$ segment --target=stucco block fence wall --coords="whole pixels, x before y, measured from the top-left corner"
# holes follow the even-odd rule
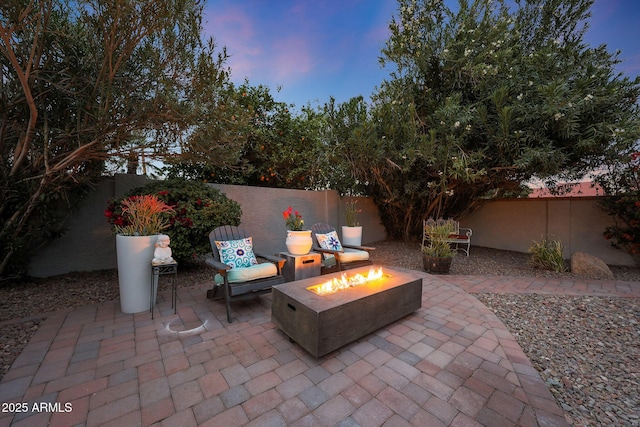
[[[568,197],[566,198],[540,198],[496,200],[485,203],[477,211],[460,221],[462,227],[472,227],[473,233],[471,240],[472,246],[479,246],[523,252],[527,252],[535,240],[539,241],[545,238],[560,240],[564,246],[564,258],[569,259],[574,252],[584,252],[597,257],[610,265],[635,266],[632,256],[611,246],[611,242],[603,237],[603,233],[607,226],[614,224],[614,219],[598,208],[598,197]]]
[[[118,175],[102,180],[90,195],[79,204],[66,225],[67,233],[49,244],[33,257],[29,266],[28,275],[35,277],[47,277],[77,271],[107,270],[116,268],[115,238],[104,215],[109,199],[113,197],[122,198],[130,189],[143,185],[148,181],[145,177],[133,175]],[[241,226],[249,230],[253,237],[256,250],[266,253],[276,254],[285,250],[286,228],[282,213],[289,205],[302,214],[306,228],[320,221],[335,226],[339,234],[346,220],[345,204],[353,198],[347,197],[341,198],[336,191],[309,191],[230,185],[209,184],[240,204],[242,209]],[[360,212],[358,219],[363,228],[363,244],[384,240],[386,232],[380,220],[377,208],[370,198],[357,197]]]
[[[565,259],[577,251],[587,252],[612,265],[634,265],[632,258],[625,253],[612,247],[602,236],[604,229],[614,221],[598,208],[596,198],[577,198],[551,199],[522,199],[490,201],[462,221],[460,226],[473,228],[472,245],[526,252],[535,240],[539,240],[547,235],[561,240],[565,246]],[[90,195],[79,204],[66,225],[67,233],[45,247],[32,258],[28,273],[34,277],[46,277],[77,271],[107,270],[116,268],[115,238],[104,216],[108,200],[113,197],[121,197],[129,190],[147,182],[146,178],[134,175],[118,175],[102,180]],[[323,222],[336,226],[338,233],[345,220],[345,204],[350,198],[342,198],[334,191],[311,191],[210,184],[241,205],[243,213],[240,224],[252,233],[257,249],[267,253],[277,253],[285,250],[286,231],[282,213],[289,205],[302,214],[306,225]],[[360,210],[359,220],[363,228],[363,245],[386,239],[386,233],[374,204],[370,198],[357,198]]]

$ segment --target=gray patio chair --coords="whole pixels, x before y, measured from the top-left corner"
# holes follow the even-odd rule
[[[209,236],[213,253],[205,260],[207,265],[213,267],[216,271],[213,288],[207,291],[207,299],[225,299],[228,322],[232,323],[230,302],[256,297],[270,292],[272,286],[286,282],[281,272],[286,260],[279,257],[253,252],[251,236],[245,229],[228,225],[215,228]],[[251,259],[251,255],[255,255],[255,263],[251,262],[246,266],[231,265]],[[257,262],[259,257],[268,262]]]
[[[376,248],[367,246],[343,245],[339,240],[335,228],[327,224],[321,223],[316,223],[311,228],[312,232],[313,244],[312,250],[321,253],[323,258],[323,263],[321,269],[321,274],[326,274],[364,266],[372,264],[371,253]],[[324,244],[320,243],[324,239]]]

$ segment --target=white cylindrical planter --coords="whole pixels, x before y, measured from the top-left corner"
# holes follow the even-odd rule
[[[128,236],[116,235],[117,260],[121,310],[124,313],[136,313],[150,310],[151,300],[151,284],[152,274],[151,263],[154,253],[154,245],[157,239],[157,235],[147,236]],[[155,297],[153,301],[155,304]]]
[[[342,243],[346,245],[361,246],[362,238],[362,226],[356,226],[352,227],[348,226],[342,226]]]
[[[288,252],[293,255],[304,255],[310,252],[313,243],[311,235],[311,230],[293,231],[287,230],[287,237],[285,243],[287,247]]]

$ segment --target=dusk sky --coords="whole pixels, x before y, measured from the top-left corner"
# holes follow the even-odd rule
[[[361,94],[367,99],[389,72],[379,66],[380,49],[388,37],[388,22],[396,12],[397,0],[209,0],[206,6],[204,20],[205,35],[214,37],[219,47],[226,46],[230,58],[227,64],[232,69],[232,82],[242,83],[246,77],[252,86],[263,85],[269,87],[276,100],[301,107],[309,103],[314,107],[326,103],[332,95],[339,103]],[[594,47],[605,43],[611,53],[620,48],[622,61],[617,70],[633,78],[640,73],[640,0],[596,0],[592,10],[592,16],[586,41]]]

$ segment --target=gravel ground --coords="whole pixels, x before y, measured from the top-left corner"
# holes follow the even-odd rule
[[[640,426],[640,298],[586,297],[539,295],[476,294],[477,298],[493,311],[507,326],[532,362],[565,412],[565,418],[573,426]],[[0,287],[0,377],[4,375],[49,312],[118,299],[117,275],[115,271],[75,273]],[[570,272],[558,273],[536,269],[528,265],[529,255],[522,253],[476,247],[472,247],[470,257],[455,256],[450,274],[529,276],[542,277],[575,277]],[[419,245],[385,241],[376,243],[375,261],[422,271]],[[203,266],[180,267],[180,283],[191,285],[210,281],[209,271]],[[640,282],[640,268],[611,267],[616,279]]]

